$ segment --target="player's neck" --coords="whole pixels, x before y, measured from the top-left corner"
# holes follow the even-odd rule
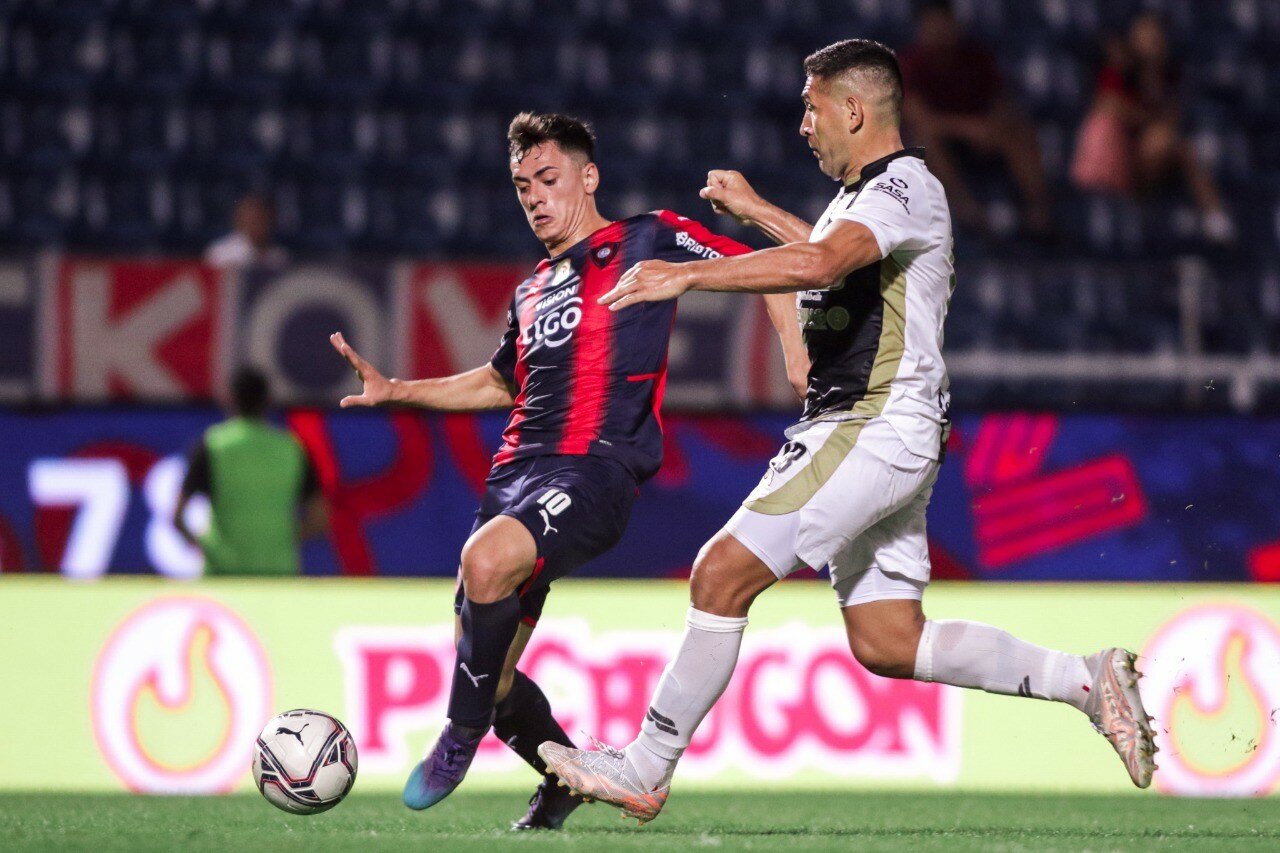
[[[611,221],[600,215],[593,204],[589,210],[584,211],[581,221],[574,226],[563,239],[553,244],[544,244],[549,256],[554,258],[590,236],[597,231],[611,224]]]
[[[903,149],[904,145],[899,132],[896,128],[881,133],[864,141],[852,154],[849,166],[841,177],[841,184],[847,185],[859,178],[862,170],[867,165]]]

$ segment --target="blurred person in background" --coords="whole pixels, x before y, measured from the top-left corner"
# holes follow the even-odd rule
[[[964,156],[998,160],[1008,170],[1022,197],[1025,231],[1032,235],[1045,235],[1050,228],[1051,206],[1038,141],[1032,122],[1007,92],[994,53],[965,36],[947,0],[927,0],[917,15],[917,41],[903,51],[901,66],[905,86],[904,121],[917,142],[928,150],[931,169],[947,190],[958,225],[982,231],[990,228],[985,209],[961,176],[963,170],[956,160]]]
[[[236,372],[231,382],[228,419],[209,428],[189,456],[187,470],[172,521],[183,539],[204,553],[206,575],[295,575],[299,573],[299,542],[323,533],[327,527],[327,509],[314,468],[304,450],[292,434],[265,422],[269,398],[267,379],[259,370],[244,368]],[[184,514],[194,494],[208,495],[212,510],[210,530],[199,537],[189,528]]]
[[[1213,178],[1179,129],[1181,115],[1180,70],[1173,60],[1164,28],[1157,14],[1145,13],[1134,19],[1126,34],[1109,37],[1104,46],[1104,62],[1098,76],[1095,100],[1081,127],[1071,170],[1072,182],[1083,191],[1136,197],[1152,194],[1183,178],[1200,213],[1205,238],[1217,243],[1230,243],[1236,232]]]
[[[223,270],[233,271],[256,266],[282,266],[287,260],[287,254],[284,249],[274,243],[275,215],[274,206],[266,197],[258,194],[249,194],[240,199],[233,212],[233,231],[208,245],[204,257],[208,264]]]

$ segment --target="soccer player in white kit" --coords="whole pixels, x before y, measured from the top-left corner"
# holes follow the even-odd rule
[[[638,737],[628,748],[583,751],[548,742],[539,751],[565,785],[647,822],[662,809],[676,765],[699,724],[730,681],[753,598],[801,566],[828,566],[852,652],[862,665],[879,676],[932,681],[996,693],[1065,702],[1084,712],[1116,750],[1137,787],[1148,787],[1155,768],[1152,731],[1139,695],[1133,653],[1114,647],[1086,657],[1034,646],[988,624],[927,620],[920,603],[930,575],[925,515],[946,440],[948,391],[942,354],[943,324],[953,283],[951,219],[942,186],[927,168],[922,149],[904,149],[898,129],[903,85],[894,53],[877,42],[855,39],[832,44],[805,59],[804,118],[800,129],[824,172],[843,186],[814,227],[761,199],[739,173],[713,171],[701,194],[719,211],[759,228],[781,246],[747,255],[681,264],[647,261],[634,266],[602,300],[617,311],[639,302],[675,298],[689,290],[798,294],[795,302],[811,362],[803,416],[753,492],[720,532],[705,545],[694,564],[686,632],[677,655],[664,671]]]

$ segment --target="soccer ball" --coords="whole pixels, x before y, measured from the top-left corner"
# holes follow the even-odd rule
[[[314,814],[328,810],[339,803],[351,789],[357,774],[357,751],[351,734],[339,720],[321,712],[303,709],[285,712],[271,719],[258,737],[252,769],[256,785],[268,801],[282,810],[297,814]]]

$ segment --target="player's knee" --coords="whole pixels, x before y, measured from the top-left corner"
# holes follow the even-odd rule
[[[850,638],[850,648],[858,662],[867,670],[873,674],[887,678],[909,679],[914,676],[916,649],[914,645],[880,637],[874,638],[858,636]]]
[[[695,561],[690,581],[691,604],[698,610],[716,615],[737,617],[746,615],[754,599],[762,590],[741,572],[730,558],[729,548],[723,540],[714,540],[705,545]]]
[[[718,615],[730,615],[725,611],[733,609],[733,603],[723,591],[716,588],[713,582],[708,582],[706,572],[699,573],[696,568],[690,578],[690,602],[693,607],[701,611]]]
[[[506,597],[515,591],[522,579],[519,564],[504,549],[485,540],[472,540],[464,547],[461,562],[464,588],[467,598],[480,603],[490,603]]]

